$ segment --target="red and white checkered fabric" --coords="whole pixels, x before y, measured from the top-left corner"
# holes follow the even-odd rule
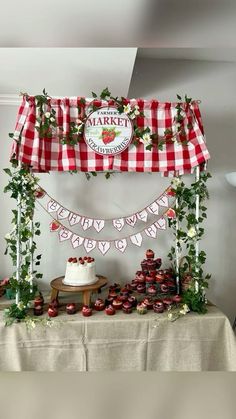
[[[176,142],[164,145],[162,150],[158,150],[156,146],[149,152],[142,143],[137,147],[131,144],[126,150],[115,156],[102,156],[97,154],[89,148],[83,140],[74,146],[62,144],[57,136],[50,138],[39,138],[39,133],[35,127],[36,117],[35,97],[24,97],[18,113],[11,156],[15,156],[20,161],[31,166],[34,172],[57,171],[69,171],[76,170],[85,172],[96,171],[154,172],[161,172],[166,175],[191,173],[196,165],[203,165],[210,157],[205,142],[201,116],[197,102],[193,102],[189,105],[183,104],[184,110],[184,119],[185,131],[187,135],[188,145],[183,145]],[[138,104],[140,109],[144,114],[144,118],[138,117],[137,124],[141,127],[149,127],[152,133],[157,133],[162,137],[166,128],[171,128],[176,114],[176,103],[162,103],[155,100],[145,100],[133,99],[129,101],[132,106]],[[57,124],[63,128],[64,133],[69,133],[69,123],[79,118],[78,107],[81,98],[71,97],[73,98],[50,99],[45,111],[55,108]],[[96,106],[111,104],[113,102],[97,101]],[[86,99],[85,112],[93,99]]]

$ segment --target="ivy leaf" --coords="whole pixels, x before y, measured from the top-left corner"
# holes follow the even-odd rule
[[[177,93],[177,98],[180,100],[182,100],[182,97],[178,94]]]
[[[93,92],[92,93],[93,98],[97,98],[97,94]]]
[[[3,171],[10,176],[12,176],[12,173],[10,169],[8,168],[4,168]]]

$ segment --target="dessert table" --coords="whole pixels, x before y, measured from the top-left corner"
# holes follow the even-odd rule
[[[215,306],[209,306],[207,315],[198,315],[192,312],[172,323],[167,318],[167,314],[156,314],[150,311],[145,315],[140,315],[136,313],[128,314],[117,311],[116,316],[108,316],[103,312],[95,312],[90,318],[84,318],[80,312],[70,316],[61,311],[52,326],[48,328],[38,324],[34,329],[27,329],[25,323],[16,323],[5,328],[2,313],[0,313],[0,371],[104,371],[108,370],[129,371],[236,371],[236,347],[235,336],[229,321],[225,315]]]

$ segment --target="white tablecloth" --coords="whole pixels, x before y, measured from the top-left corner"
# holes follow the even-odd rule
[[[5,328],[1,311],[0,316],[0,371],[104,371],[108,370],[129,371],[215,371],[236,371],[236,346],[235,337],[228,318],[214,306],[209,306],[207,315],[201,315],[190,313],[174,322],[168,321],[166,313],[159,315],[152,312],[142,316],[136,313],[129,315],[119,312],[114,316],[108,316],[103,312],[95,312],[90,318],[85,318],[79,313],[71,316],[61,313],[55,320],[55,325],[51,328],[39,326],[32,330],[28,330],[23,322]]]

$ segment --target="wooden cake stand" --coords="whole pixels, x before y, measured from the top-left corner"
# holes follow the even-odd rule
[[[102,287],[106,285],[108,281],[109,280],[105,277],[101,275],[96,275],[98,279],[99,280],[95,283],[91,285],[81,286],[72,286],[63,284],[62,280],[64,279],[64,276],[58,277],[51,281],[50,285],[52,289],[51,294],[51,301],[54,299],[58,299],[59,292],[66,292],[75,293],[82,292],[83,296],[83,304],[86,305],[90,305],[91,299],[91,294],[96,291],[100,291]]]

